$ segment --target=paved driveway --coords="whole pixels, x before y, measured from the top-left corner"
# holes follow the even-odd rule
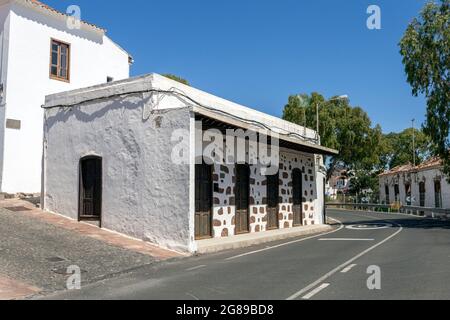
[[[109,237],[102,234],[106,232],[99,229],[98,234],[85,235],[78,231],[67,228],[65,219],[57,216],[50,222],[37,216],[33,217],[29,210],[21,212],[14,212],[0,207],[0,281],[0,298],[7,299],[8,291],[11,298],[17,298],[17,294],[11,287],[11,283],[17,283],[16,291],[23,292],[23,296],[39,291],[43,294],[65,289],[68,276],[67,268],[73,265],[78,266],[82,271],[82,284],[86,285],[127,271],[140,266],[152,264],[161,259],[170,257],[158,257],[125,248],[120,246],[120,235],[110,234],[113,241],[107,242],[102,239]],[[123,242],[130,246],[130,241],[135,241],[124,238]],[[80,228],[87,228],[98,229],[89,226],[81,226]],[[77,224],[68,220],[67,224]],[[139,247],[137,240],[134,247]],[[24,290],[28,286],[30,291]],[[10,287],[5,287],[7,283]]]

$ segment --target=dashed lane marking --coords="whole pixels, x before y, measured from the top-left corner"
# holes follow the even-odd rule
[[[308,300],[312,298],[319,293],[331,285],[329,283],[325,283],[313,290],[309,293],[303,297],[301,299]]]
[[[341,273],[347,273],[353,269],[353,268],[357,266],[357,264],[352,264],[342,270]]]
[[[357,255],[351,259],[332,270],[317,280],[301,290],[287,298],[287,300],[296,300],[304,294],[321,283],[322,283],[335,274],[344,268],[345,268],[357,260],[362,257],[381,246],[387,242],[395,237],[403,231],[403,227],[398,224],[399,230],[382,241],[373,246]]]
[[[207,266],[205,265],[201,265],[199,266],[194,267],[187,269],[185,270],[187,271],[192,271],[204,268]]]
[[[323,239],[319,239],[319,241],[374,241],[374,239],[365,239],[349,238],[321,238]]]

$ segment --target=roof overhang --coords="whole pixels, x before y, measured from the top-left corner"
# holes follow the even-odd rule
[[[70,16],[68,14],[61,12],[54,8],[38,0],[12,0],[18,3],[29,7],[47,14],[54,17],[58,19],[66,19]],[[104,35],[107,30],[94,24],[83,20],[79,20],[82,26],[87,29]]]
[[[272,131],[265,131],[268,136],[279,139],[280,141],[280,146],[298,151],[303,152],[314,154],[333,156],[340,154],[337,150],[332,149],[322,146],[281,133],[276,132]],[[247,123],[243,120],[235,119],[211,110],[196,106],[192,106],[192,110],[195,114],[210,118],[231,126],[247,130],[255,130],[255,125]]]

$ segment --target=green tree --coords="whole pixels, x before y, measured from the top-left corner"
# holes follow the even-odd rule
[[[301,95],[289,97],[288,104],[284,107],[283,119],[304,126],[311,128],[316,128],[316,116],[317,106],[319,106],[319,111],[320,125],[319,130],[322,145],[339,150],[339,155],[332,157],[329,162],[328,176],[330,177],[337,165],[342,164],[349,169],[362,168],[371,170],[375,167],[380,167],[381,163],[379,155],[385,152],[385,148],[382,131],[380,126],[373,127],[370,119],[366,112],[360,107],[352,107],[347,100],[339,100],[333,99],[327,100],[321,95],[317,93],[309,95]]]
[[[450,0],[441,0],[440,3],[431,2],[426,4],[419,17],[413,20],[408,27],[399,45],[407,76],[407,80],[412,87],[412,91],[415,96],[422,94],[427,98],[427,120],[424,126],[425,133],[429,135],[433,143],[433,149],[435,154],[440,156],[444,160],[445,172],[450,179],[450,77],[449,69],[450,63]]]
[[[175,75],[171,74],[163,74],[163,76],[170,79],[181,83],[185,85],[190,86],[190,82],[185,79]]]
[[[430,138],[422,130],[414,129],[414,148],[413,145],[413,129],[409,128],[400,133],[391,133],[385,136],[388,146],[387,151],[384,155],[386,160],[386,167],[391,169],[397,166],[410,163],[414,163],[414,155],[413,151],[415,148],[415,156],[416,164],[420,164],[429,158],[431,142]]]
[[[357,195],[357,202],[361,202],[363,196],[365,196],[363,193],[364,190],[371,191],[370,195],[378,193],[379,184],[378,173],[374,171],[370,170],[357,170],[354,176],[350,177],[350,193]]]

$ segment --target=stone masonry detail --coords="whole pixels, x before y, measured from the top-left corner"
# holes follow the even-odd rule
[[[292,173],[294,169],[300,169],[302,172],[303,188],[303,225],[310,225],[316,224],[315,209],[317,198],[317,193],[314,156],[295,152],[281,152],[280,157],[280,188],[279,223],[280,229],[292,228],[294,219],[293,206]],[[213,183],[214,187],[213,194],[213,237],[218,238],[231,236],[235,235],[235,193],[236,173],[234,165],[223,165],[215,164],[213,174]],[[262,232],[266,231],[267,225],[267,178],[261,175],[259,165],[250,165],[250,187],[249,228],[251,233]]]

